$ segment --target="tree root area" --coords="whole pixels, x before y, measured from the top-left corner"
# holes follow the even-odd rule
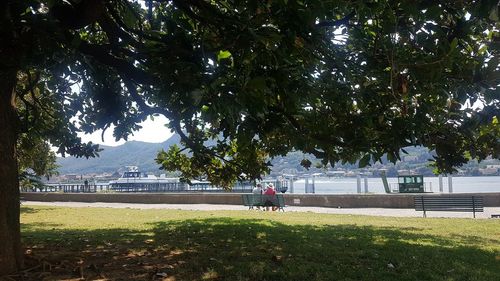
[[[182,261],[171,259],[172,253],[164,252],[157,249],[135,251],[135,250],[115,248],[111,247],[78,252],[61,248],[39,248],[35,246],[25,250],[25,269],[14,274],[0,277],[0,281],[35,281],[63,280],[67,281],[96,280],[177,280],[171,273]]]

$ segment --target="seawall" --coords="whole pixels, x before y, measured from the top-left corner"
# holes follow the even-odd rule
[[[29,193],[21,193],[22,200],[49,202],[55,201],[66,202],[98,202],[121,203],[164,204],[219,204],[242,205],[241,193],[132,193],[33,193]],[[427,196],[482,196],[484,200],[484,207],[500,207],[500,192],[498,193],[470,193],[448,194],[355,194],[334,195],[314,194],[284,194],[286,205],[295,206],[305,206],[343,208],[413,208],[413,197],[422,195]]]

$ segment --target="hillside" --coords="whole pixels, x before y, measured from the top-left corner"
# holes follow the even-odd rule
[[[116,147],[106,146],[101,146],[103,150],[98,158],[85,159],[72,157],[58,158],[59,170],[60,174],[78,174],[101,173],[112,173],[127,166],[138,166],[141,171],[153,173],[157,174],[159,167],[154,160],[159,150],[165,149],[174,144],[179,144],[180,138],[178,135],[174,135],[163,143],[151,143],[136,141],[130,141]],[[320,162],[311,155],[306,155],[300,152],[290,152],[287,156],[271,159],[273,173],[281,174],[282,172],[289,173],[306,172],[322,172],[322,168],[315,168],[315,164]],[[415,162],[421,163],[426,161],[430,156],[427,149],[419,147],[417,148],[408,148],[409,153],[417,158]],[[309,171],[300,165],[301,160],[305,158],[310,160],[314,163]],[[338,163],[335,168],[352,169],[356,169],[358,164],[348,164],[342,165]],[[386,164],[386,159],[384,158],[382,163]]]
[[[115,147],[107,146],[100,146],[103,150],[99,155],[99,157],[87,159],[83,158],[67,157],[63,158],[59,157],[57,162],[60,166],[59,171],[62,174],[77,174],[100,173],[112,173],[123,167],[132,165],[140,167],[141,171],[157,173],[159,168],[158,164],[154,161],[159,150],[165,149],[174,144],[178,144],[180,139],[178,135],[174,135],[163,143],[149,143],[137,141],[129,141],[121,145]]]
[[[102,146],[103,150],[98,158],[86,159],[72,157],[58,158],[59,170],[60,174],[90,174],[113,173],[127,166],[138,166],[141,171],[155,174],[159,174],[159,165],[154,160],[159,150],[163,149],[167,149],[174,144],[179,144],[180,138],[178,135],[174,135],[163,143],[149,143],[137,141],[129,141],[122,145],[114,147],[106,146]],[[433,153],[423,147],[408,147],[404,149],[409,153],[401,155],[403,161],[399,161],[395,165],[387,161],[386,156],[382,157],[382,163],[372,163],[372,165],[363,170],[372,170],[377,171],[381,169],[387,169],[388,175],[393,176],[397,175],[397,170],[413,170],[421,174],[428,176],[433,175],[432,170],[428,165],[428,159],[432,158]],[[319,161],[311,155],[307,155],[300,152],[290,152],[286,157],[277,157],[271,160],[272,168],[271,175],[277,176],[283,173],[288,173],[292,174],[301,173],[309,173],[324,172],[325,170],[320,167],[316,167]],[[465,175],[481,175],[481,169],[485,169],[487,165],[500,165],[500,160],[488,159],[479,163],[472,161],[460,168]],[[345,164],[337,163],[334,168],[345,170],[358,170],[358,163],[352,164],[347,163]],[[312,163],[311,169],[307,170],[299,164],[305,158],[309,159]],[[500,168],[496,171],[489,171],[489,173],[496,174],[500,174]]]

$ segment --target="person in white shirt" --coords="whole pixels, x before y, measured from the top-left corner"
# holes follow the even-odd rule
[[[254,189],[253,187],[252,193],[255,194],[261,194],[263,193],[262,186],[260,183],[259,184],[258,183]]]
[[[252,191],[252,194],[257,195],[261,195],[263,192],[262,186],[259,182]],[[258,208],[256,209],[261,210],[261,207],[259,206],[256,207]]]

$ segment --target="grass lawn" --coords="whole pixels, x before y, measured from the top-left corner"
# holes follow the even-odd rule
[[[98,208],[67,208],[23,206],[21,219],[23,241],[26,247],[27,265],[33,268],[25,273],[24,280],[85,280],[312,280],[459,280],[500,281],[500,220],[474,219],[395,218],[284,212],[145,210]]]

